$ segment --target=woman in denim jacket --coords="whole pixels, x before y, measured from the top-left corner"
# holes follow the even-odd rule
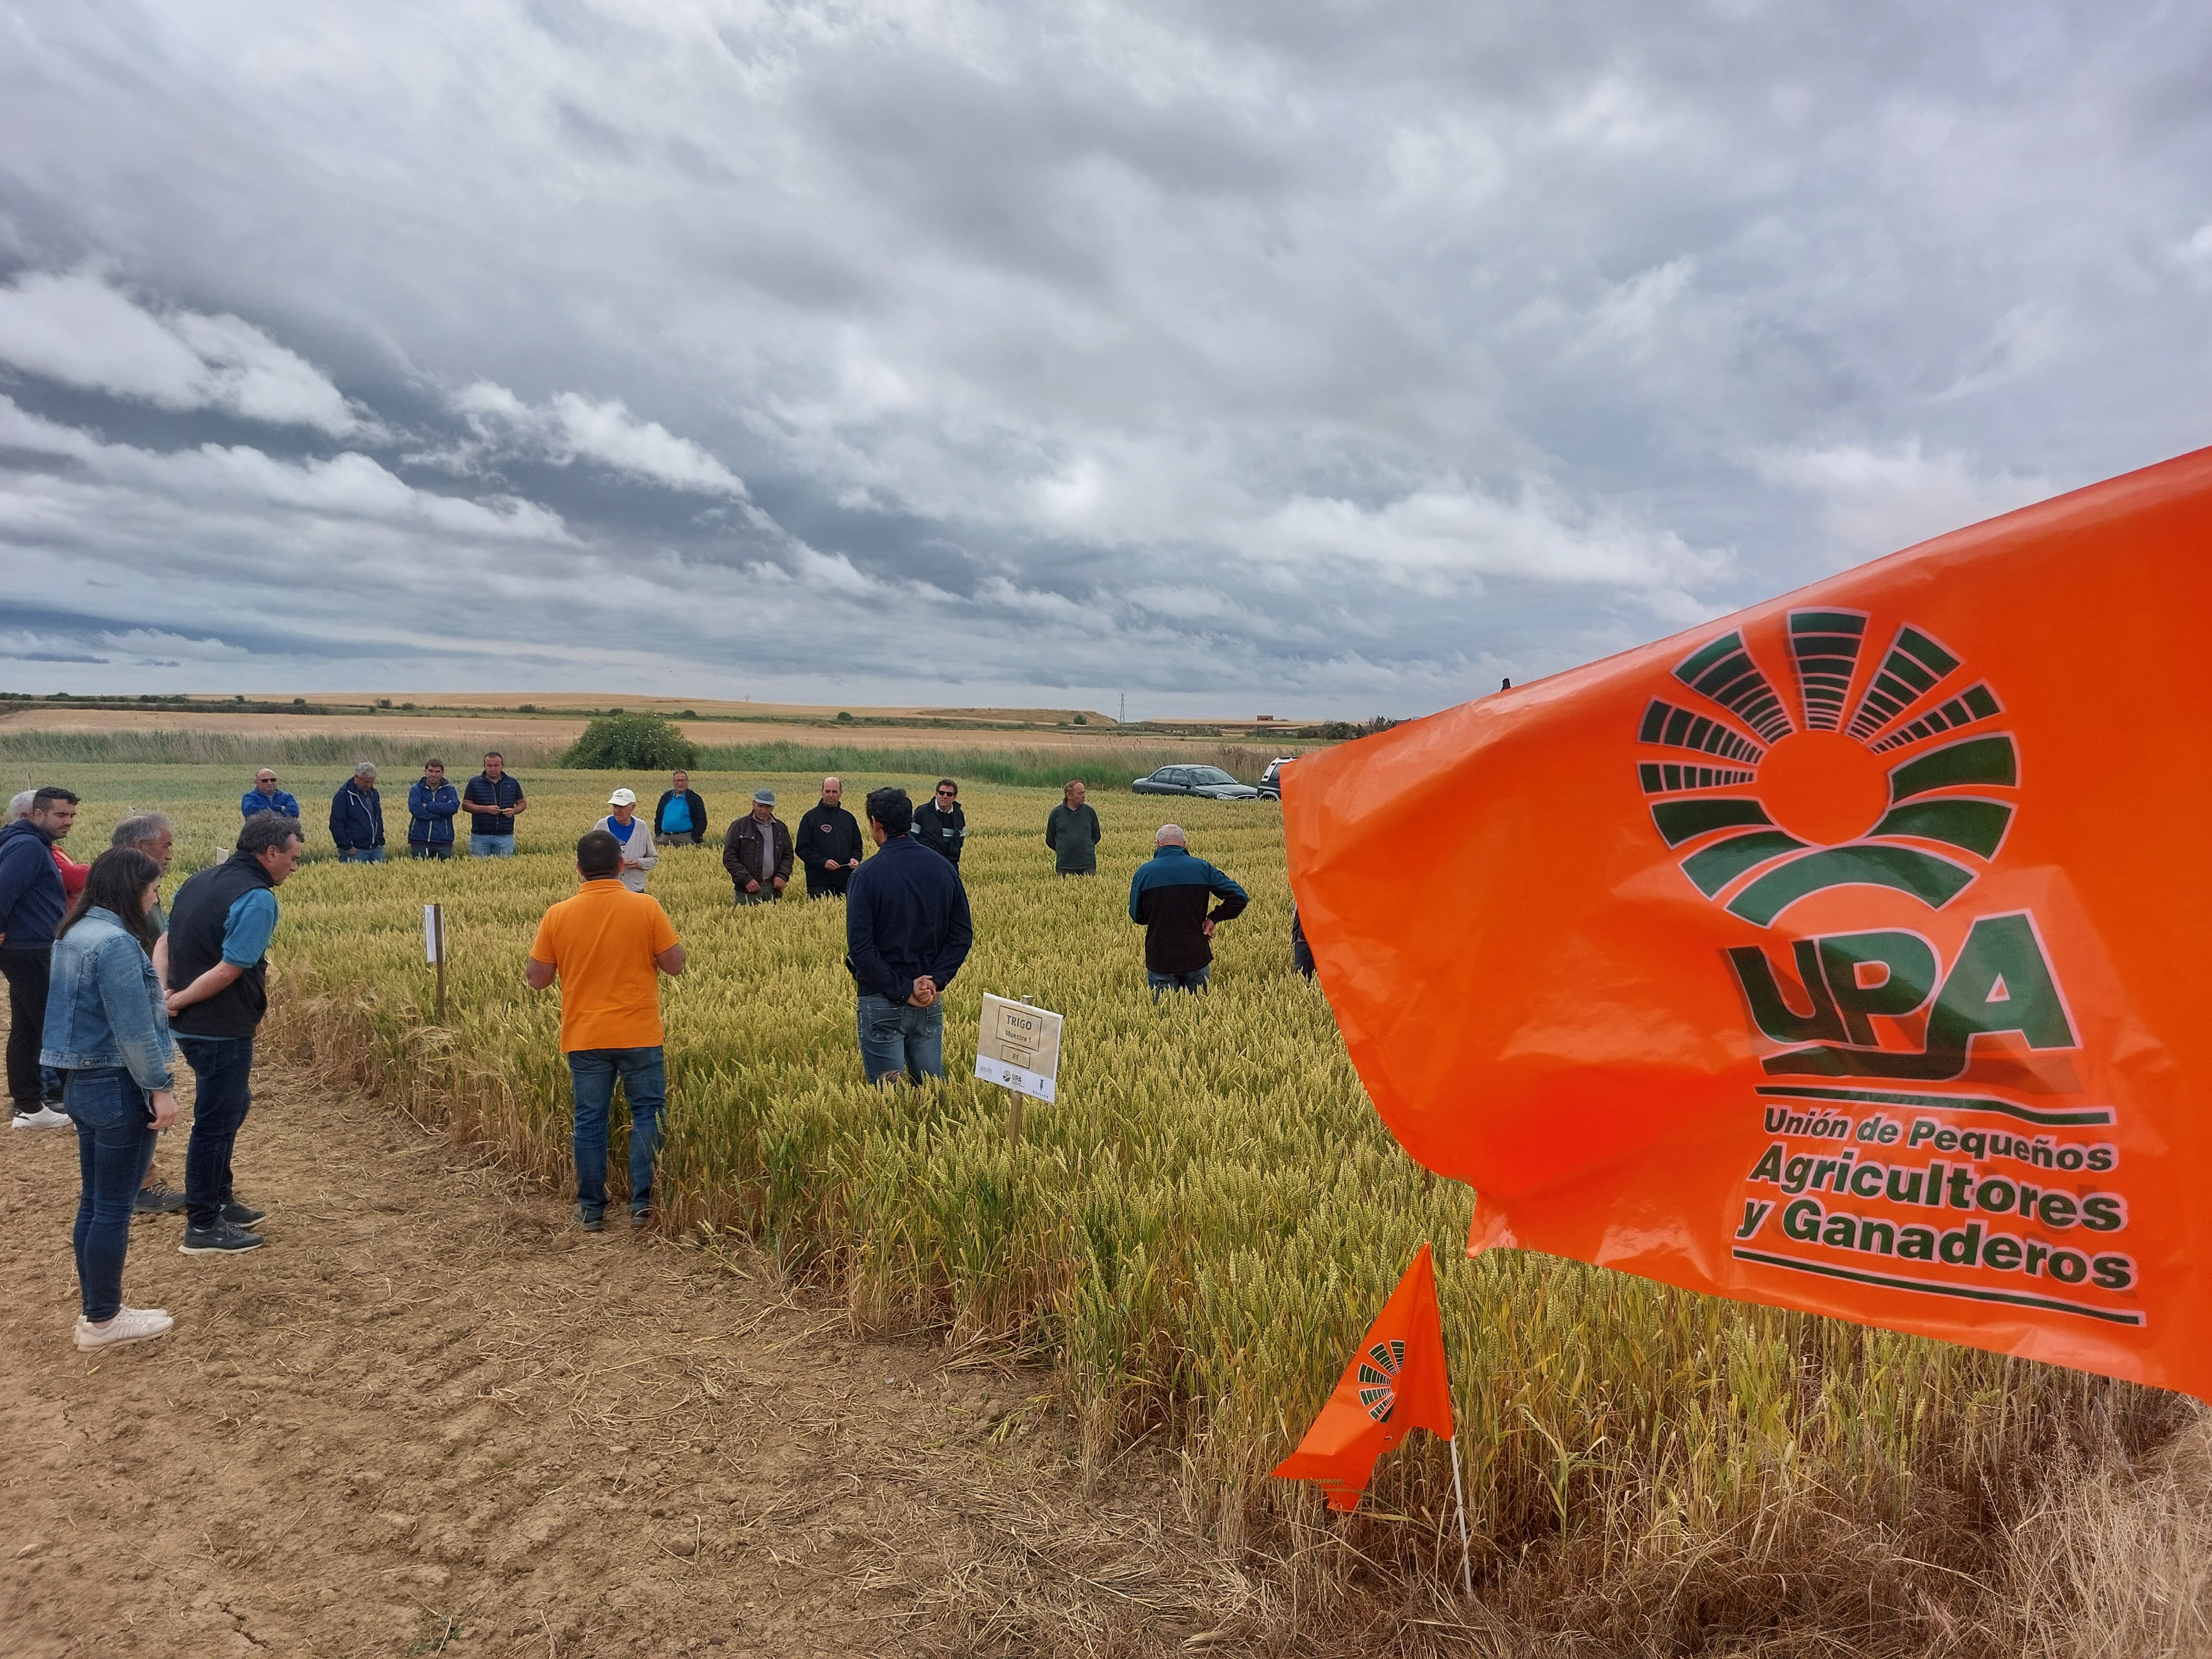
[[[166,1310],[128,1308],[122,1299],[122,1275],[136,1197],[154,1151],[156,1133],[173,1123],[179,1109],[172,1090],[173,1040],[150,953],[158,936],[151,919],[161,872],[155,860],[135,848],[115,848],[94,860],[85,887],[56,932],[40,1062],[66,1074],[63,1108],[76,1124],[82,1190],[73,1237],[82,1298],[75,1344],[84,1352],[164,1335],[173,1322]]]

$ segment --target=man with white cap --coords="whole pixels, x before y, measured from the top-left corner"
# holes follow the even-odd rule
[[[645,891],[647,873],[657,864],[658,855],[650,828],[635,815],[636,794],[628,787],[616,788],[608,800],[612,811],[593,826],[611,834],[623,848],[618,875],[623,885],[633,892]]]
[[[744,905],[772,902],[781,895],[791,876],[793,861],[793,842],[788,828],[775,815],[775,798],[773,790],[763,788],[755,792],[750,814],[732,823],[726,834],[722,860],[733,882],[736,904]]]

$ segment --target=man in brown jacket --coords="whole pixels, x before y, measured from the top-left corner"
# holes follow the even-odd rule
[[[750,814],[732,823],[726,834],[722,860],[733,882],[737,905],[771,902],[780,896],[791,876],[793,860],[793,841],[787,827],[775,815],[775,796],[771,789],[756,791]]]

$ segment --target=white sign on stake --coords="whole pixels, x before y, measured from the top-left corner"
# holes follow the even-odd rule
[[[1054,1100],[1063,1017],[1029,1004],[987,994],[983,994],[975,1073],[976,1078],[1049,1103]]]
[[[443,954],[442,906],[436,903],[426,903],[423,907],[423,920],[426,949],[426,963],[434,964],[441,963]]]

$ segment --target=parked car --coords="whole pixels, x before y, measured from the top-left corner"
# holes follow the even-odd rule
[[[1137,793],[1194,796],[1218,799],[1257,799],[1261,793],[1252,786],[1242,783],[1220,768],[1201,765],[1170,765],[1158,769],[1154,773],[1133,781],[1132,790]]]
[[[1272,760],[1266,769],[1258,786],[1259,793],[1263,797],[1278,800],[1281,799],[1280,779],[1283,769],[1287,766],[1296,757],[1278,757]]]

